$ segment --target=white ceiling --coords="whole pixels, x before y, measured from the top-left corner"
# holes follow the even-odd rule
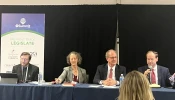
[[[158,4],[173,5],[175,4],[175,0],[0,0],[0,5],[73,5],[88,4],[107,4],[105,5],[112,4],[117,4],[115,3],[124,4]]]

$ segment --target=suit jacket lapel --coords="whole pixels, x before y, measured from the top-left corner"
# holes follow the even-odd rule
[[[83,79],[81,70],[78,66],[78,76],[79,82],[83,82]]]
[[[115,70],[115,76],[116,80],[120,80],[116,78],[120,77],[120,72],[121,74],[120,70],[119,65],[116,65]],[[124,74],[123,72],[122,74]]]
[[[161,82],[161,70],[159,66],[157,64],[157,71],[158,83],[160,86]]]
[[[31,78],[31,74],[32,68],[31,70],[31,65],[29,63],[28,68],[28,72],[26,73],[27,75],[27,79],[25,80],[30,80]]]
[[[22,77],[23,73],[22,75],[22,69],[21,65],[19,65],[17,70],[19,70],[19,75],[20,73],[19,77],[20,76],[19,80],[22,80],[23,76]]]
[[[104,67],[104,79],[107,79],[108,65],[107,63]]]
[[[73,76],[73,74],[71,66],[69,66],[69,77],[68,77],[70,82],[72,82]]]

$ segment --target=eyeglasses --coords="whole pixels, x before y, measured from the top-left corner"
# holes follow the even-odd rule
[[[28,61],[30,59],[22,58],[21,59],[21,60],[26,61]]]
[[[118,57],[107,57],[111,59],[116,59]]]

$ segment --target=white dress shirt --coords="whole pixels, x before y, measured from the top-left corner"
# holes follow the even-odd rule
[[[111,68],[108,64],[108,68],[106,80],[108,78],[110,73],[110,69],[112,68],[112,79],[117,81],[117,84],[115,85],[119,85],[119,81],[116,80],[115,75],[115,70],[116,66],[112,66]],[[101,84],[102,84],[102,80],[98,83]]]

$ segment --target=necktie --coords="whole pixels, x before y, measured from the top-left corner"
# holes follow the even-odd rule
[[[151,82],[152,84],[156,84],[156,79],[154,71],[154,69],[152,69],[151,74]]]
[[[26,72],[27,67],[23,67],[23,82],[25,82]]]
[[[109,78],[112,78],[112,73],[113,69],[112,68],[110,69]]]

